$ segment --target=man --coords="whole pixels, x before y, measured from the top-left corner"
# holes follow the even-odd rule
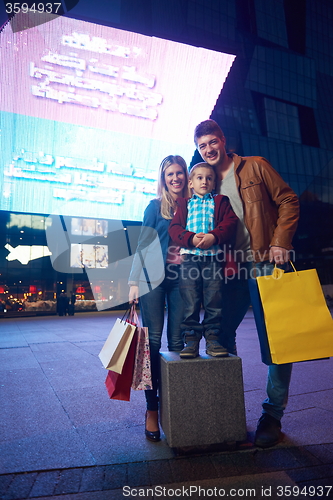
[[[70,291],[69,308],[69,315],[70,315],[74,316],[75,312],[76,294],[72,291]]]
[[[296,195],[266,160],[260,157],[241,157],[235,154],[226,154],[226,140],[220,126],[214,120],[206,120],[196,127],[194,135],[195,144],[203,160],[215,168],[218,184],[216,190],[221,194],[228,196],[232,207],[239,219],[235,247],[235,257],[240,266],[238,275],[226,283],[223,301],[223,331],[221,342],[231,353],[236,353],[236,331],[250,305],[250,298],[247,280],[250,277],[271,274],[274,264],[283,265],[289,261],[289,253],[292,248],[291,241],[296,229],[299,216],[299,203]],[[263,403],[263,412],[258,424],[255,437],[255,444],[263,448],[273,446],[279,442],[282,416],[287,403],[292,364],[277,365],[273,364],[268,367],[267,398]]]

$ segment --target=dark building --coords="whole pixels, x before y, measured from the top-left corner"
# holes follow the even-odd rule
[[[323,285],[333,287],[333,7],[332,0],[116,0],[93,3],[87,0],[80,0],[72,5],[66,0],[67,16],[130,31],[236,55],[222,92],[211,115],[221,126],[227,139],[227,148],[241,155],[259,155],[267,158],[299,196],[301,204],[301,218],[294,241],[297,268],[302,269],[316,267]],[[17,298],[41,296],[44,300],[53,299],[60,290],[84,290],[85,298],[93,298],[86,275],[59,274],[52,266],[48,255],[24,264],[16,260],[8,261],[8,245],[15,248],[24,237],[25,245],[37,244],[46,247],[45,226],[45,215],[14,214],[8,211],[0,211],[0,299],[10,295]],[[198,153],[193,150],[192,163],[198,161]],[[173,73],[177,77],[177,66]]]

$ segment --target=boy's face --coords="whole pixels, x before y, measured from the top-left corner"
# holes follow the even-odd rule
[[[196,168],[192,177],[189,182],[189,186],[195,193],[201,197],[208,193],[211,193],[215,186],[215,174],[211,168],[203,167]]]

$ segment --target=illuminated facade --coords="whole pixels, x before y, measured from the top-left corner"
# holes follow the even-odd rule
[[[20,99],[13,105],[7,100],[2,112],[3,127],[18,136],[2,150],[1,178],[3,193],[0,209],[0,299],[4,294],[19,298],[40,296],[51,301],[63,286],[68,294],[71,289],[85,291],[79,295],[91,300],[96,294],[103,296],[102,287],[91,290],[90,281],[77,262],[91,262],[90,249],[78,238],[69,243],[74,246],[68,259],[74,266],[61,272],[53,266],[46,235],[49,213],[59,208],[49,203],[51,195],[62,203],[75,204],[64,214],[77,220],[81,217],[111,224],[113,219],[126,220],[124,226],[137,225],[149,200],[154,196],[157,165],[166,154],[182,154],[189,164],[200,159],[192,146],[192,132],[197,122],[210,116],[220,124],[227,139],[227,148],[241,155],[258,155],[266,157],[301,198],[301,218],[294,242],[298,268],[317,267],[323,286],[333,284],[333,34],[333,3],[329,0],[167,0],[140,2],[133,0],[114,0],[87,12],[78,4],[69,14],[76,19],[75,28],[61,36],[64,54],[39,52],[33,60],[26,55],[30,103],[21,96],[21,103],[29,109],[30,116],[18,108]],[[184,61],[175,51],[169,60],[168,45],[156,52],[169,77],[163,88],[159,86],[158,75],[146,67],[139,72],[134,63],[140,49],[141,37],[157,37],[193,47],[188,53],[194,62],[181,89],[185,91],[171,109],[171,115],[160,129],[156,126],[156,115],[162,116],[168,101],[176,98],[172,82],[185,78]],[[78,27],[78,19],[140,34],[128,49],[126,43],[110,43],[105,28],[84,38]],[[124,136],[112,140],[112,155],[107,130],[115,128],[112,119],[116,112],[121,115],[116,132],[127,132],[127,117],[136,115],[138,123],[130,134],[143,137],[133,143]],[[232,55],[227,69],[222,59],[213,59],[209,66],[194,50],[202,46],[207,52]],[[48,117],[53,116],[55,100],[64,123],[56,128],[40,115],[47,106]],[[26,131],[36,127],[43,143],[26,142]],[[114,58],[132,56],[131,64],[112,64],[105,55],[108,50]],[[84,99],[86,116],[73,119],[73,107],[78,107],[78,99]],[[95,240],[93,244],[102,247],[98,252],[109,258],[112,244]],[[104,113],[102,121],[93,113],[98,99]],[[13,192],[11,180],[22,180],[22,192]],[[51,183],[41,189],[32,185],[42,177]],[[120,76],[122,85],[108,87],[109,80]],[[151,145],[148,140],[152,132],[152,123],[156,130],[156,142]],[[82,124],[91,125],[88,136],[83,134]],[[61,182],[55,185],[51,177],[62,174]],[[177,142],[182,133],[187,136],[183,145]],[[190,106],[186,108],[186,96],[191,93]],[[15,197],[17,205],[10,205],[10,196]],[[21,244],[20,260],[14,258]],[[128,150],[133,150],[134,157],[129,159]],[[152,159],[147,158],[147,150],[152,151]],[[117,292],[109,289],[108,297]],[[91,189],[98,184],[102,190]],[[206,108],[199,108],[205,100]],[[122,205],[125,197],[129,204]]]

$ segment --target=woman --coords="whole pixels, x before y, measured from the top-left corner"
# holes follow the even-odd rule
[[[178,283],[180,263],[179,249],[171,245],[168,229],[176,208],[176,198],[189,196],[188,179],[188,173],[186,163],[182,157],[170,155],[163,160],[160,166],[156,199],[151,200],[145,211],[136,253],[129,280],[130,289],[129,294],[129,303],[137,303],[140,295],[140,306],[143,326],[148,327],[150,347],[152,379],[153,389],[145,391],[147,407],[145,426],[145,434],[148,440],[156,442],[160,440],[160,433],[158,419],[158,400],[159,354],[164,323],[165,302],[168,310],[167,329],[168,350],[173,351],[181,351],[183,347],[183,341],[181,336],[180,325],[183,318],[183,306],[179,291]],[[152,265],[151,260],[160,254],[161,250],[164,267],[162,273],[158,273],[158,266]],[[154,241],[158,241],[158,248],[151,252],[151,257],[147,255],[149,246],[154,246]],[[147,269],[148,264],[155,274],[154,280],[148,276]],[[157,278],[159,274],[162,274],[161,284]],[[143,257],[146,253],[146,264],[143,263]],[[158,240],[156,240],[156,232],[158,236]],[[148,281],[149,293],[147,287]]]

